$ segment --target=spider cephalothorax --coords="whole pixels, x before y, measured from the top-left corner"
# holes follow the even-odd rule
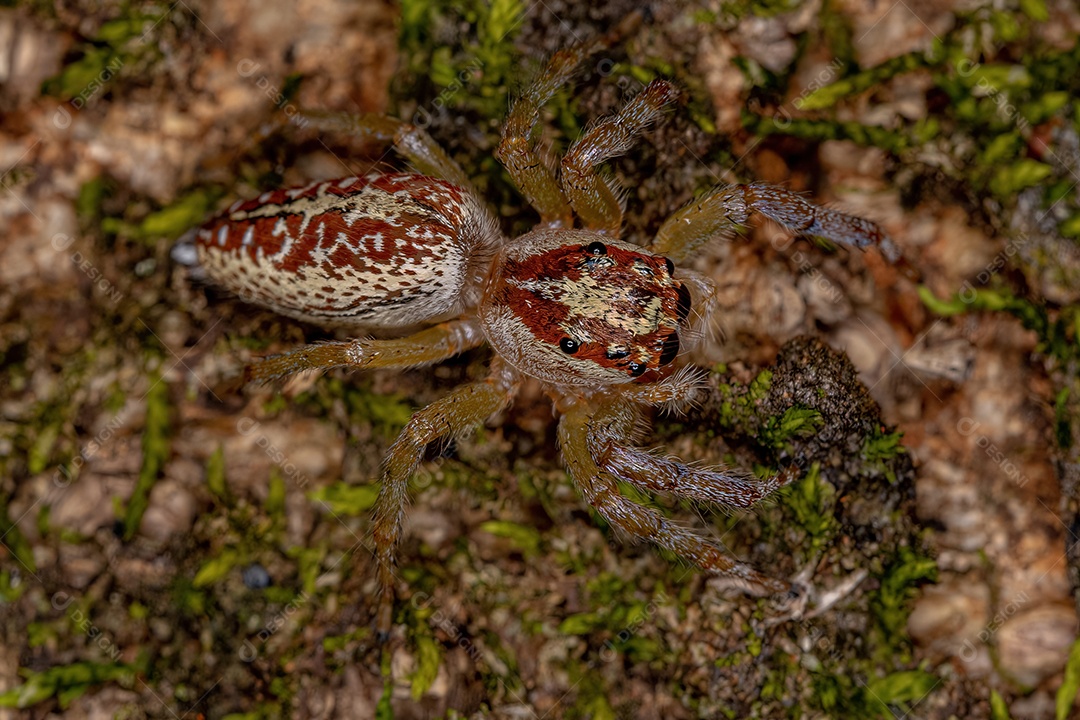
[[[680,330],[688,319],[692,302],[688,289],[674,277],[675,267],[669,259],[643,252],[642,248],[586,230],[536,230],[507,245],[496,258],[480,312],[489,341],[504,359],[527,374],[549,382],[589,385],[656,381],[670,374],[680,347]]]
[[[275,191],[235,205],[194,234],[194,242],[178,247],[177,257],[200,265],[208,278],[247,299],[299,320],[379,333],[381,337],[312,345],[263,360],[248,369],[249,379],[267,381],[305,370],[335,367],[400,368],[437,362],[486,343],[496,351],[488,378],[464,386],[416,413],[391,448],[385,463],[373,532],[383,601],[377,622],[381,633],[391,629],[395,545],[399,537],[408,481],[428,444],[475,427],[510,404],[525,376],[539,380],[559,411],[558,439],[564,460],[584,499],[615,528],[653,541],[709,571],[735,579],[751,592],[778,593],[790,587],[728,557],[719,545],[622,496],[617,483],[696,500],[746,508],[796,477],[793,469],[761,481],[737,471],[692,466],[636,448],[645,407],[679,405],[697,391],[701,376],[686,365],[688,354],[710,328],[716,293],[711,279],[678,266],[712,239],[731,235],[755,211],[792,230],[860,247],[871,245],[892,249],[883,233],[869,221],[812,205],[787,189],[760,184],[722,186],[669,217],[647,248],[617,240],[623,213],[614,187],[596,168],[630,148],[635,137],[679,96],[672,84],[656,79],[617,113],[592,126],[569,149],[556,172],[546,164],[530,138],[542,106],[567,81],[580,61],[611,38],[603,39],[555,55],[540,78],[517,100],[505,125],[497,155],[542,219],[536,230],[508,240],[460,168],[421,129],[381,116],[348,117],[307,115],[308,123],[320,129],[349,130],[389,141],[418,171],[317,182],[301,188]],[[585,228],[572,229],[575,213]]]

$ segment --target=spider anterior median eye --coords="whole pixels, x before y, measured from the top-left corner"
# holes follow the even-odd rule
[[[586,252],[592,255],[597,256],[605,255],[608,252],[605,244],[598,241],[594,241],[585,248]]]
[[[560,349],[567,354],[573,354],[580,348],[580,343],[572,338],[564,337],[559,342]]]
[[[670,258],[664,257],[665,266],[666,266],[669,276],[673,276],[675,270],[675,266],[673,262]]]
[[[646,371],[647,367],[644,363],[630,362],[629,367],[630,373],[632,377],[639,377]]]
[[[666,365],[675,359],[679,351],[680,345],[679,339],[677,333],[672,332],[666,338],[663,344],[660,359],[660,365]]]
[[[689,291],[685,285],[680,285],[678,291],[677,308],[676,310],[679,323],[685,322],[691,310],[691,297]]]

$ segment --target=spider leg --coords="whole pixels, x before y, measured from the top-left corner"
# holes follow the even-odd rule
[[[608,472],[644,491],[667,493],[688,499],[741,508],[751,507],[773,491],[798,479],[798,468],[793,466],[771,478],[760,480],[742,472],[689,466],[675,459],[663,457],[633,446],[632,442],[642,428],[639,407],[643,405],[662,406],[677,412],[688,403],[693,403],[695,395],[704,385],[704,375],[699,371],[685,369],[659,382],[621,387],[617,397],[595,415],[588,438],[589,450],[597,464]]]
[[[247,367],[245,373],[245,382],[267,383],[305,370],[322,370],[338,367],[348,367],[356,369],[389,368],[403,368],[439,362],[483,344],[484,336],[479,323],[474,319],[462,319],[442,323],[405,337],[393,339],[378,339],[362,338],[349,341],[309,344],[285,353],[264,358]]]
[[[627,152],[643,129],[660,117],[663,108],[678,98],[678,89],[668,81],[658,79],[653,81],[618,112],[598,122],[575,141],[563,158],[561,164],[561,183],[563,191],[576,212],[588,228],[617,236],[622,222],[623,210],[612,180],[601,176],[595,171],[600,164]]]
[[[759,480],[745,473],[723,469],[691,467],[670,458],[660,457],[638,448],[629,447],[610,440],[598,444],[592,448],[600,464],[613,474],[639,488],[651,492],[663,492],[687,499],[740,508],[749,508],[777,489],[799,479],[798,469],[793,466],[766,480]]]
[[[650,248],[652,252],[665,255],[678,263],[692,256],[702,245],[716,237],[729,237],[744,224],[752,213],[758,213],[801,235],[814,236],[860,248],[876,246],[893,262],[900,257],[899,251],[882,229],[871,221],[810,203],[797,193],[775,185],[755,183],[723,186],[681,209],[668,218],[659,230]]]
[[[707,572],[732,578],[749,592],[766,595],[787,593],[791,588],[789,584],[763,575],[749,566],[733,559],[720,547],[709,540],[673,523],[655,511],[632,502],[619,494],[615,478],[607,468],[599,465],[590,447],[608,426],[633,425],[635,418],[627,416],[627,406],[615,397],[609,396],[571,405],[560,420],[558,434],[563,454],[571,474],[587,502],[614,527],[635,536],[647,539],[671,551]]]
[[[675,459],[662,457],[627,444],[634,433],[638,411],[635,404],[624,399],[610,403],[595,414],[587,436],[588,449],[596,464],[607,472],[647,492],[661,492],[688,499],[739,508],[751,507],[773,491],[798,479],[798,468],[792,467],[766,480],[759,480],[745,473],[715,468],[691,467]]]
[[[544,160],[532,138],[539,121],[541,108],[548,103],[558,90],[566,85],[582,62],[595,52],[609,47],[634,28],[641,20],[640,14],[632,13],[611,32],[554,54],[538,77],[528,86],[513,105],[502,130],[501,141],[495,153],[527,200],[539,213],[544,224],[556,226],[570,227],[574,224],[571,207],[557,181],[553,170]]]
[[[298,114],[301,122],[323,132],[341,133],[366,140],[372,140],[385,144],[389,144],[421,174],[439,178],[462,188],[472,190],[472,185],[466,173],[424,129],[401,120],[374,113],[355,115],[344,113],[304,111]]]
[[[372,533],[378,567],[378,580],[382,593],[377,614],[377,630],[382,638],[388,637],[391,628],[394,593],[394,549],[399,538],[406,504],[408,480],[421,461],[425,448],[432,442],[459,434],[481,423],[510,404],[518,388],[517,375],[499,363],[493,363],[493,372],[486,380],[463,386],[414,414],[390,449],[384,465],[382,483],[377,501]]]
[[[502,130],[501,140],[495,155],[506,168],[514,182],[528,201],[540,214],[542,223],[568,227],[573,225],[572,210],[556,180],[554,171],[548,166],[531,137],[539,121],[540,110],[554,95],[557,90],[568,82],[581,62],[598,48],[595,41],[559,51],[553,55],[542,73],[514,104]]]

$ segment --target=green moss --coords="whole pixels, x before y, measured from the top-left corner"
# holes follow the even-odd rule
[[[790,694],[788,683],[788,677],[797,676],[798,670],[794,656],[786,653],[778,653],[771,657],[772,664],[769,672],[762,684],[759,696],[762,701],[777,700],[783,702]]]
[[[435,465],[429,464],[421,465],[411,480],[411,486],[421,490],[435,484],[445,488],[465,491],[471,496],[480,500],[493,500],[499,497],[502,487],[500,475],[489,468],[453,457],[442,457]]]
[[[744,126],[760,135],[789,135],[813,141],[845,140],[876,147],[915,161],[928,143],[939,154],[943,148],[952,153],[951,174],[961,176],[975,194],[988,193],[1010,206],[1021,189],[1073,181],[1063,163],[1042,162],[1029,151],[1030,128],[1049,122],[1058,122],[1079,114],[1072,100],[1080,90],[1080,43],[1065,51],[1045,47],[1034,32],[1032,23],[1012,10],[985,6],[957,14],[955,26],[937,39],[928,51],[917,51],[886,60],[877,66],[861,69],[854,66],[841,19],[830,24],[839,27],[834,52],[848,73],[794,102],[797,110],[805,115],[792,117],[786,112],[743,115]],[[890,79],[916,72],[930,74],[936,90],[950,99],[940,110],[926,117],[899,122],[888,129],[812,116],[815,111],[832,110],[840,103],[859,94],[887,89]],[[978,37],[998,50],[992,58],[971,55],[971,37]],[[1037,0],[1024,10],[1028,18],[1045,17],[1045,8]],[[829,27],[830,11],[827,4],[822,11],[822,27]]]
[[[14,603],[21,597],[27,586],[22,580],[19,574],[9,569],[0,570],[0,603]]]
[[[192,192],[179,198],[168,206],[146,216],[139,225],[137,236],[155,241],[161,238],[175,238],[204,221],[217,198],[207,189],[197,189]]]
[[[156,46],[146,42],[146,35],[163,17],[168,10],[163,7],[144,12],[132,12],[128,16],[105,22],[98,28],[97,35],[75,49],[76,59],[65,66],[59,74],[45,81],[42,88],[43,93],[57,97],[65,101],[74,101],[79,109],[105,91],[106,86],[122,73],[151,52],[156,52]]]
[[[1004,312],[1018,319],[1024,327],[1036,333],[1039,338],[1038,351],[1051,356],[1065,364],[1080,360],[1080,305],[1071,305],[1052,311],[1044,304],[1017,297],[1006,289],[971,289],[948,300],[940,300],[924,285],[918,290],[921,301],[932,311],[943,316],[949,316],[976,311]]]
[[[789,441],[794,438],[803,438],[813,436],[821,426],[823,421],[821,414],[817,410],[799,407],[789,407],[782,416],[767,418],[759,434],[759,440],[763,446],[771,447],[777,450],[790,448]]]
[[[926,132],[924,126],[919,126],[906,133],[889,130],[879,127],[865,126],[855,122],[844,122],[764,117],[745,111],[742,116],[743,126],[749,131],[758,135],[788,135],[810,141],[821,142],[829,140],[848,140],[859,145],[876,147],[898,154],[918,144],[917,139]]]
[[[912,52],[892,58],[874,67],[818,88],[795,102],[795,107],[801,111],[820,110],[831,107],[841,99],[876,87],[898,75],[918,69],[929,67],[934,64],[932,57],[923,52]]]
[[[380,394],[372,392],[370,378],[359,378],[346,382],[338,378],[323,378],[311,390],[297,396],[295,403],[315,415],[329,415],[337,401],[343,401],[348,410],[350,421],[360,425],[368,425],[385,438],[392,438],[397,436],[416,410],[405,396],[396,393]]]
[[[265,502],[264,511],[271,520],[274,526],[280,530],[285,524],[285,508],[286,492],[285,483],[279,467],[275,466],[271,471],[267,498]]]
[[[1080,640],[1076,640],[1072,645],[1065,668],[1065,674],[1062,683],[1057,692],[1055,703],[1055,720],[1065,720],[1070,714],[1077,697],[1080,692]]]
[[[360,626],[347,633],[340,635],[327,635],[323,637],[322,644],[324,651],[331,654],[341,651],[366,639],[371,633],[367,627]]]
[[[367,517],[374,506],[379,492],[379,484],[352,485],[343,481],[339,481],[307,493],[309,498],[318,503],[325,503],[333,513],[338,515]]]
[[[93,687],[106,683],[117,682],[126,687],[132,687],[138,674],[146,670],[136,665],[121,663],[108,664],[104,663],[79,662],[72,664],[52,667],[40,672],[20,670],[24,683],[0,694],[0,707],[17,708],[27,708],[50,698],[56,698],[62,708],[67,708],[71,702],[80,697]]]
[[[887,478],[889,482],[894,484],[898,481],[889,461],[906,452],[906,448],[902,444],[903,433],[898,431],[887,433],[879,426],[871,434],[866,437],[861,450],[861,456],[868,464]]]
[[[235,568],[245,560],[242,554],[235,548],[224,548],[202,566],[195,575],[192,581],[193,588],[204,588],[214,584],[226,577]]]
[[[813,673],[813,691],[810,695],[811,702],[821,710],[838,717],[891,718],[909,714],[917,703],[925,698],[941,681],[936,676],[922,670],[899,671],[882,676],[871,675],[865,682],[856,682],[851,675]]]
[[[997,690],[991,689],[990,700],[990,720],[1012,720],[1006,703],[1004,699]],[[1060,720],[1064,720],[1066,716],[1062,716]]]
[[[739,429],[745,432],[746,428],[757,425],[758,404],[767,396],[770,389],[773,375],[771,370],[762,370],[744,389],[736,384],[720,384],[717,388],[717,395],[720,399],[719,421],[722,429]]]
[[[232,506],[232,500],[227,486],[225,474],[224,449],[220,444],[207,460],[206,475],[206,484],[211,493],[225,506]]]
[[[61,424],[58,419],[41,426],[30,448],[27,460],[28,470],[31,474],[38,474],[44,471],[50,464],[51,455],[60,433]]]
[[[936,676],[922,670],[897,671],[883,677],[873,677],[866,682],[863,699],[869,710],[876,715],[888,718],[897,716],[893,708],[899,709],[905,715],[911,712],[913,704],[922,700],[942,681]]]
[[[1063,387],[1057,393],[1054,406],[1054,431],[1058,446],[1064,450],[1071,450],[1073,443],[1073,436],[1071,432],[1071,425],[1073,421],[1070,409],[1070,400],[1071,392],[1069,387]]]
[[[37,570],[33,555],[32,549],[25,537],[10,518],[7,505],[8,496],[0,492],[0,537],[6,550],[12,554],[22,567],[33,573]],[[12,594],[17,596],[21,594],[21,590],[17,591],[11,585],[13,578],[9,569],[5,569],[6,577],[0,574],[0,596]]]
[[[804,478],[783,492],[781,503],[793,514],[795,523],[806,532],[812,549],[806,554],[811,557],[820,549],[827,545],[837,529],[834,510],[836,494],[832,486],[820,478],[820,464],[814,463]]]
[[[263,412],[268,416],[274,416],[278,415],[290,407],[290,403],[284,394],[278,393],[269,397],[263,406]]]
[[[922,583],[936,581],[937,569],[935,560],[910,547],[901,547],[887,565],[880,579],[880,586],[872,596],[870,605],[874,621],[874,648],[875,660],[887,667],[898,662],[907,663],[910,659],[909,639],[905,630],[911,603],[914,599],[918,588]]]
[[[494,520],[481,523],[480,530],[507,539],[527,557],[536,557],[542,552],[542,537],[539,531],[534,527],[509,521]]]
[[[292,546],[286,551],[286,555],[296,561],[298,574],[303,592],[310,596],[315,596],[317,591],[316,584],[317,580],[323,573],[323,566],[329,549],[324,543],[313,547]]]
[[[473,0],[449,6],[425,0],[405,0],[402,5],[399,47],[409,63],[397,79],[400,89],[395,94],[400,97],[438,97],[437,107],[424,108],[424,112],[431,113],[446,110],[459,113],[472,111],[489,118],[501,118],[505,111],[511,86],[520,67],[519,54],[514,43],[526,6],[519,0]],[[447,35],[442,29],[452,26],[475,28],[475,35],[458,36],[450,45],[445,42]],[[435,41],[437,35],[443,42]]]
[[[428,633],[414,637],[414,641],[416,656],[416,669],[410,674],[412,699],[418,700],[428,691],[435,681],[442,658],[442,649],[428,631]]]
[[[82,227],[90,227],[96,224],[102,215],[102,207],[106,194],[106,184],[105,179],[99,176],[88,181],[81,186],[76,201],[76,214]]]
[[[737,19],[749,16],[770,17],[797,9],[799,5],[798,0],[729,0],[721,5],[722,11],[733,19]]]
[[[1030,158],[1021,158],[1011,163],[999,166],[995,170],[989,184],[989,190],[996,195],[1004,198],[1014,196],[1022,190],[1037,185],[1053,174],[1053,168],[1049,165]]]
[[[147,407],[142,439],[143,460],[133,493],[122,516],[123,536],[124,540],[131,540],[138,530],[140,522],[148,504],[150,492],[169,456],[169,409],[168,384],[161,378],[154,380],[146,396]]]
[[[746,646],[747,650],[751,657],[757,658],[761,655],[763,648],[763,638],[749,628],[745,628]]]

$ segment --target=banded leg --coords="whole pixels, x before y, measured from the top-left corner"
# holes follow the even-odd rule
[[[502,130],[501,141],[495,153],[527,200],[539,213],[544,224],[568,227],[573,226],[573,215],[569,204],[558,184],[553,169],[546,164],[532,139],[532,135],[539,121],[540,109],[551,100],[555,93],[571,79],[579,65],[592,54],[613,44],[640,22],[640,14],[633,13],[611,32],[571,48],[561,50],[553,55],[543,71],[514,104]]]
[[[542,223],[570,227],[574,224],[572,211],[556,180],[553,170],[546,164],[531,137],[539,121],[540,109],[549,102],[559,88],[568,82],[583,59],[594,51],[598,43],[594,42],[559,51],[551,59],[540,76],[513,105],[502,131],[501,140],[495,155],[506,168],[514,182],[528,201],[540,214]]]
[[[351,115],[344,113],[316,112],[302,112],[299,116],[304,123],[312,125],[316,130],[341,133],[389,144],[421,174],[439,178],[465,189],[472,189],[469,178],[463,170],[427,132],[421,128],[398,119],[376,114]]]
[[[394,549],[399,537],[406,504],[408,480],[418,465],[428,444],[460,433],[481,423],[510,404],[517,390],[516,376],[495,365],[492,375],[484,381],[473,383],[460,388],[416,413],[391,447],[385,463],[372,531],[378,567],[378,581],[382,592],[376,622],[380,637],[387,638],[391,629],[394,594]]]
[[[801,235],[813,236],[860,248],[876,245],[891,262],[900,257],[899,251],[882,229],[871,221],[810,203],[793,191],[774,185],[755,183],[721,187],[678,211],[664,222],[649,249],[653,252],[670,257],[676,263],[685,261],[710,240],[718,237],[726,238],[744,225],[752,213],[758,213]]]
[[[325,370],[337,367],[348,367],[356,369],[391,368],[403,368],[439,362],[481,345],[485,340],[480,325],[475,319],[444,322],[403,338],[381,340],[364,338],[350,341],[313,344],[304,346],[288,352],[259,360],[245,369],[245,382],[267,383],[305,370]]]
[[[766,480],[759,480],[745,473],[715,468],[692,467],[673,459],[662,457],[627,444],[635,428],[637,409],[630,401],[610,402],[594,414],[587,437],[589,451],[597,466],[640,489],[649,492],[660,492],[691,500],[700,501],[731,507],[749,508],[777,489],[798,479],[798,469],[792,467]]]
[[[664,107],[678,98],[678,90],[666,80],[654,80],[617,113],[602,120],[582,135],[570,148],[561,161],[561,186],[574,210],[588,228],[618,237],[624,209],[612,180],[599,175],[596,171],[599,165],[628,151],[639,134],[649,125],[659,118]]]
[[[717,545],[685,528],[680,527],[653,510],[634,503],[619,494],[615,478],[597,465],[590,448],[590,436],[602,431],[604,420],[620,410],[611,398],[573,405],[560,420],[558,435],[563,454],[571,474],[587,502],[614,527],[637,537],[648,539],[696,565],[704,571],[733,578],[747,591],[764,595],[785,593],[792,589],[789,584],[763,575],[752,568],[731,558]]]

